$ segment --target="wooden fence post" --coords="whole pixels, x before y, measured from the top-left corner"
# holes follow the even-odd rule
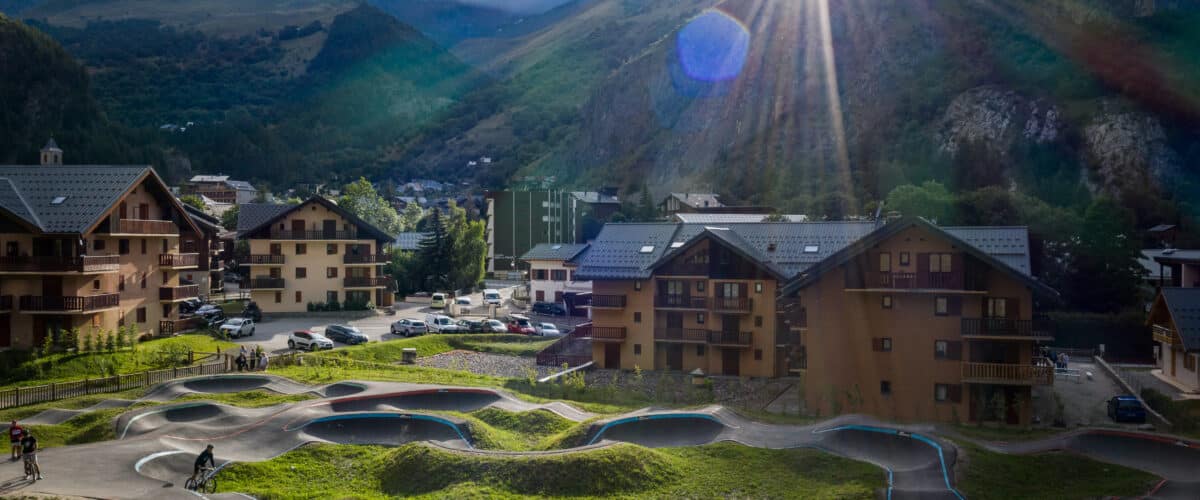
[[[90,395],[90,385],[89,381],[90,379],[85,377],[84,382],[85,395]]]
[[[15,388],[15,406],[21,406],[20,390],[19,386]]]
[[[177,366],[173,366],[173,377],[171,378],[178,378],[178,368]]]
[[[190,365],[194,363],[194,351],[190,349],[189,348],[188,355],[188,364]]]
[[[150,370],[146,370],[145,373],[146,385],[148,388],[151,384],[151,374]]]
[[[51,388],[51,399],[53,400],[57,400],[56,385],[57,384],[53,382],[50,384]]]

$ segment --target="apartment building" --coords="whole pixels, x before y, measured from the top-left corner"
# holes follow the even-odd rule
[[[592,279],[593,361],[605,368],[701,371],[708,374],[764,377],[799,376],[809,411],[824,414],[855,411],[899,419],[960,421],[1000,418],[1017,424],[1030,421],[1032,385],[1053,382],[1053,370],[1036,358],[1036,343],[1053,338],[1048,324],[1033,319],[1034,298],[1054,298],[1057,294],[1031,277],[1026,229],[991,227],[943,228],[913,217],[887,222],[739,223],[718,226],[668,223],[608,225],[578,262],[577,279]]]
[[[319,195],[296,205],[268,204],[249,204],[241,206],[238,223],[239,239],[248,240],[250,245],[249,261],[251,298],[267,313],[306,312],[308,303],[371,303],[378,307],[391,306],[393,299],[389,278],[382,274],[383,266],[387,261],[385,247],[393,241],[393,237]]]
[[[211,199],[214,203],[237,205],[253,202],[258,197],[258,192],[249,182],[232,180],[227,175],[195,175],[183,186],[183,193],[198,195]]]
[[[219,235],[226,230],[221,226],[220,220],[190,205],[182,204],[186,213],[200,231],[199,235],[186,235],[181,237],[181,248],[184,253],[198,253],[198,268],[183,273],[182,278],[186,281],[197,284],[202,295],[222,292],[224,285],[225,253],[224,244]]]
[[[76,327],[83,334],[134,324],[141,333],[172,333],[179,321],[178,302],[198,295],[198,287],[181,279],[181,274],[197,268],[199,254],[180,251],[180,237],[200,232],[160,178],[149,166],[61,166],[62,151],[48,146],[42,156],[43,166],[0,166],[0,285],[0,348],[27,349],[42,344],[46,337]]]
[[[568,294],[573,295],[591,292],[591,283],[586,281],[577,281],[575,275],[576,264],[571,261],[587,248],[588,244],[549,244],[543,243],[537,245],[520,257],[529,267],[529,290],[531,298],[538,302],[552,302],[564,304],[569,308],[574,304],[566,304],[565,299]]]
[[[1200,250],[1165,249],[1147,253],[1159,264],[1163,278],[1162,284],[1149,313],[1147,322],[1150,326],[1155,346],[1156,363],[1163,378],[1185,392],[1200,393],[1200,332]]]
[[[539,243],[565,244],[584,243],[593,238],[621,205],[614,189],[605,189],[595,192],[572,192],[552,190],[517,191],[494,191],[486,193],[487,230],[486,235],[488,247],[487,272],[501,274],[520,270],[522,263],[520,257]]]

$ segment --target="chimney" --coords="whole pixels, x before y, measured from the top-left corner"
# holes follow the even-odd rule
[[[62,158],[63,152],[58,146],[53,138],[50,138],[44,147],[40,150],[40,165],[45,166],[62,165]]]

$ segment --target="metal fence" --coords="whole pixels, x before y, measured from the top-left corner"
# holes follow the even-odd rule
[[[15,407],[54,401],[86,395],[119,392],[131,389],[147,387],[177,378],[224,373],[230,371],[230,365],[225,354],[213,354],[209,362],[180,367],[147,371],[101,378],[87,378],[79,380],[0,390],[0,409],[6,409]]]

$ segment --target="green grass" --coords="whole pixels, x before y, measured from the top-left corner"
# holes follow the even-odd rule
[[[356,498],[368,499],[410,496],[421,498],[508,498],[562,496],[581,498],[787,498],[802,494],[806,498],[872,498],[876,490],[885,486],[885,473],[874,466],[807,449],[767,450],[726,443],[689,448],[650,449],[626,444],[578,453],[519,456],[488,456],[454,452],[422,444],[409,444],[395,449],[375,446],[315,445],[295,450],[267,462],[235,464],[221,472],[220,491],[237,491],[263,498]]]
[[[480,449],[514,451],[554,450],[578,445],[579,438],[570,439],[566,437],[582,436],[590,425],[586,423],[577,423],[566,419],[546,410],[534,410],[522,412],[511,412],[495,408],[486,408],[470,413],[448,412],[438,412],[465,420],[475,447]]]
[[[96,394],[61,400],[0,410],[0,422],[5,423],[26,418],[48,409],[80,409],[92,406],[102,401],[112,399],[135,399],[144,394],[146,388],[138,388],[116,393]]]
[[[246,408],[256,408],[267,407],[287,403],[294,403],[314,399],[314,395],[308,393],[292,394],[282,394],[260,389],[230,393],[199,393],[187,394],[171,401],[171,403],[178,402],[202,400],[211,401],[224,404]]]
[[[416,348],[418,357],[426,357],[458,349],[518,356],[533,356],[556,340],[530,336],[510,334],[429,334],[416,337],[363,344],[317,353],[322,356],[340,356],[350,359],[380,363],[394,363],[402,360],[402,351],[406,348]]]
[[[959,447],[966,451],[966,468],[957,487],[967,498],[975,500],[1046,498],[1096,498],[1110,496],[1132,497],[1146,493],[1160,479],[1152,474],[1120,466],[1103,463],[1074,454],[1050,453],[1031,455],[1010,455],[992,452],[971,444]]]
[[[983,441],[1009,442],[1014,441],[1031,441],[1046,438],[1068,430],[1064,429],[1041,427],[1022,428],[1010,427],[989,427],[961,424],[949,428],[965,437]]]
[[[0,388],[35,385],[76,380],[87,377],[98,378],[170,367],[174,363],[186,362],[186,354],[189,349],[195,352],[215,352],[216,348],[227,349],[237,344],[217,340],[208,335],[190,334],[147,341],[139,344],[135,350],[128,349],[111,352],[78,354],[70,353],[51,354],[33,359],[27,358],[28,354],[20,351],[8,351],[0,356]]]

